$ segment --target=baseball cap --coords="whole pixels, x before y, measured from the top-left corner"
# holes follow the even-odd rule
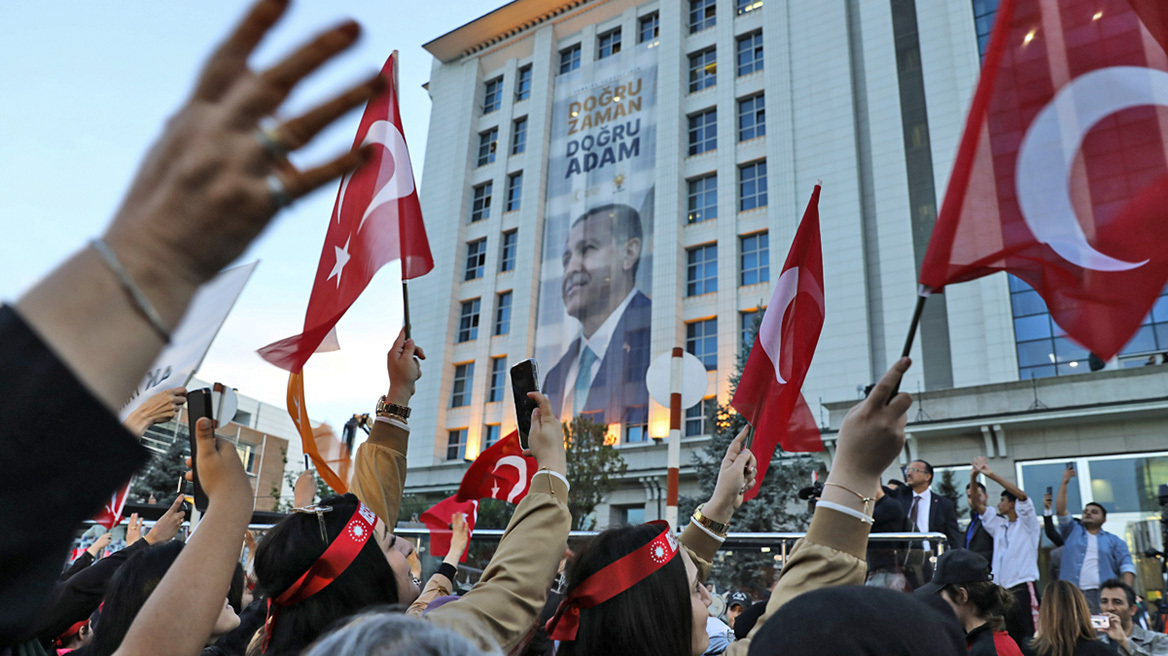
[[[941,555],[936,562],[933,577],[931,582],[922,586],[914,592],[919,595],[930,595],[939,592],[945,585],[993,581],[989,571],[990,564],[984,557],[972,551],[965,549],[952,549]]]
[[[736,605],[746,608],[750,606],[749,596],[745,592],[737,591],[730,594],[728,598],[727,608],[731,608]]]

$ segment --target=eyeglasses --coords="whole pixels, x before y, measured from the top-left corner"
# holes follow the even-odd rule
[[[905,474],[912,472],[913,473],[925,473],[925,470],[919,468],[913,467],[906,467],[901,470]]]

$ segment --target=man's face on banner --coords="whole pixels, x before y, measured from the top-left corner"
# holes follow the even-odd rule
[[[641,240],[634,238],[618,245],[614,229],[614,218],[607,212],[589,215],[571,228],[562,258],[564,273],[562,284],[563,300],[568,314],[585,324],[585,331],[595,330],[621,302],[633,287],[635,267],[640,256]]]

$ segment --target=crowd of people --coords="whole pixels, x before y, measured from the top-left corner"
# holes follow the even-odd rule
[[[132,517],[123,548],[99,559],[109,544],[105,535],[66,567],[76,530],[146,461],[148,453],[136,440],[149,422],[168,420],[179,403],[174,395],[152,406],[156,414],[121,424],[114,416],[165,343],[199,287],[244,251],[284,205],[356,168],[366,155],[359,148],[312,169],[298,170],[271,143],[299,149],[340,116],[383,90],[380,76],[364,82],[261,134],[260,125],[306,76],[354,43],[360,31],[354,22],[329,29],[267,71],[252,71],[247,57],[284,12],[286,0],[260,0],[210,59],[194,91],[149,154],[106,233],[55,269],[14,304],[0,307],[0,418],[8,454],[0,464],[0,650],[6,654],[309,654],[560,654],[846,654],[1142,654],[1168,654],[1168,637],[1145,629],[1137,619],[1131,558],[1122,539],[1101,530],[1106,510],[1089,503],[1078,521],[1066,515],[1066,476],[1054,502],[1062,545],[1059,579],[1039,595],[1036,556],[1040,525],[1032,497],[976,460],[973,469],[1006,489],[996,507],[989,507],[984,488],[973,478],[968,493],[976,517],[964,536],[957,528],[953,502],[931,493],[932,466],[920,460],[906,468],[904,485],[882,486],[879,479],[903,451],[910,396],[896,391],[911,361],[901,358],[847,415],[806,536],[795,545],[765,603],[731,595],[724,630],[710,619],[709,571],[758,468],[743,431],[725,451],[714,491],[679,534],[662,521],[607,529],[565,554],[571,519],[563,428],[549,398],[534,391],[529,443],[539,467],[479,581],[462,595],[450,594],[467,528],[456,518],[450,555],[424,588],[411,565],[413,546],[393,533],[405,487],[410,426],[401,412],[381,412],[355,457],[351,492],[300,505],[266,534],[241,563],[253,493],[237,451],[203,417],[195,426],[197,472],[209,502],[197,528],[185,541],[174,539],[185,517],[181,496],[148,532]],[[912,594],[868,585],[869,534],[876,526],[945,533],[952,548],[926,566],[931,578]],[[426,354],[401,332],[387,354],[387,406],[408,408]],[[1108,619],[1093,625],[1092,611]]]

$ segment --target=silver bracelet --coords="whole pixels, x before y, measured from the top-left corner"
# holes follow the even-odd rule
[[[117,278],[137,308],[144,316],[158,335],[168,344],[171,342],[171,332],[164,324],[159,314],[120,263],[113,252],[103,239],[95,238],[90,241],[90,244]]]

